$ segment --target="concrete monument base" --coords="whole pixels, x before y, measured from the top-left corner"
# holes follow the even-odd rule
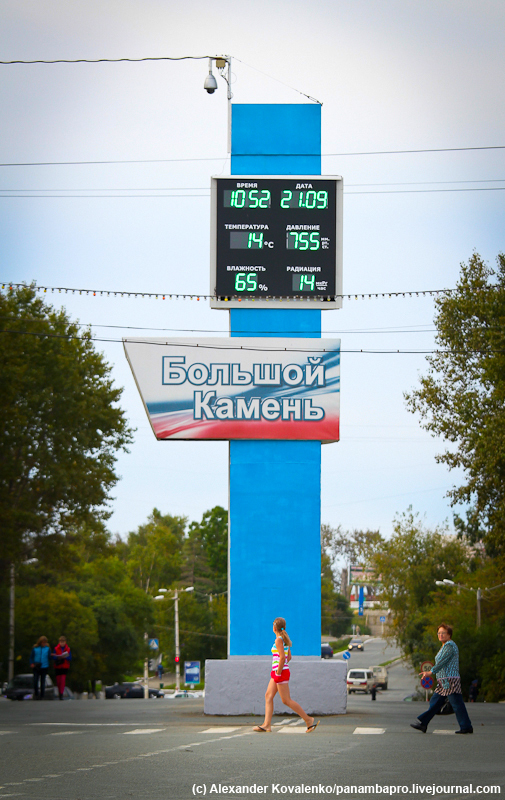
[[[264,695],[270,678],[271,658],[262,657],[235,656],[225,660],[205,660],[205,694],[204,713],[211,715],[242,715],[246,714],[263,715],[265,706]],[[343,661],[308,657],[294,658],[291,666],[290,694],[311,716],[319,715],[345,714],[347,702],[346,676],[348,667]],[[274,714],[292,714],[292,710],[282,704],[278,693],[274,701]]]

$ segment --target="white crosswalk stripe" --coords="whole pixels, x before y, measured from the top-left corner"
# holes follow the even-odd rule
[[[357,727],[352,734],[364,735],[385,734],[385,728],[373,728]]]

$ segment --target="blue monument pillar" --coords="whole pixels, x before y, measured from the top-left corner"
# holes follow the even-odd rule
[[[248,441],[232,440],[230,451],[229,657],[261,656],[268,653],[272,643],[271,623],[276,616],[284,616],[297,656],[320,657],[320,485],[321,443],[316,441]],[[231,174],[236,175],[321,175],[321,107],[315,104],[291,105],[232,105],[232,133]],[[321,337],[321,310],[234,308],[230,310],[230,336]]]
[[[321,659],[320,497],[321,445],[320,441],[231,440],[229,444],[229,651],[227,660],[207,660],[205,675],[205,714],[263,714],[265,692],[271,667],[270,649],[274,639],[272,624],[276,616],[285,617],[293,645],[290,692],[311,715],[346,713],[346,664],[336,659]],[[321,175],[321,106],[314,104],[292,105],[232,105],[231,175]],[[321,310],[284,308],[230,308],[230,336],[237,337],[319,338],[321,334]],[[277,694],[274,701],[274,713],[289,713]]]

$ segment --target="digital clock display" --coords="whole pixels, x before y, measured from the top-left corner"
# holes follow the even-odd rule
[[[212,179],[211,305],[217,308],[234,307],[245,302],[267,303],[272,307],[299,299],[323,307],[340,307],[342,234],[342,179],[337,176],[245,176],[217,177]]]

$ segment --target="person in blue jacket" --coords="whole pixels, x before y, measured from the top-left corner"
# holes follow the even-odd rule
[[[34,676],[34,691],[35,699],[43,699],[45,694],[45,681],[49,668],[51,655],[51,651],[47,637],[41,636],[32,650],[30,658],[30,665],[33,670]],[[39,692],[39,683],[40,685],[40,695]]]
[[[437,635],[442,646],[435,658],[435,664],[430,671],[420,673],[421,677],[432,675],[436,676],[438,684],[431,698],[429,708],[426,712],[418,716],[418,721],[410,726],[426,734],[427,727],[432,718],[442,707],[448,698],[461,728],[455,734],[473,734],[473,728],[462,697],[461,679],[459,672],[459,653],[457,645],[452,641],[452,628],[448,625],[442,624],[438,626]]]

